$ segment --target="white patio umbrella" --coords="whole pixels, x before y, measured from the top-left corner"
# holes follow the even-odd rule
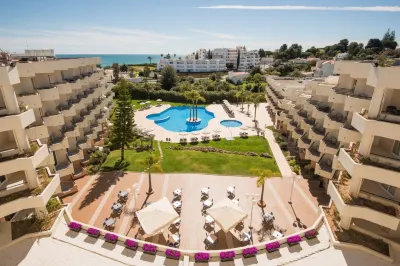
[[[140,105],[145,105],[146,103],[145,102],[141,102]]]
[[[210,208],[206,211],[215,221],[224,232],[227,232],[234,228],[237,224],[241,222],[247,218],[248,214],[237,205],[228,198],[225,199],[215,204]]]
[[[168,226],[175,220],[180,217],[174,209],[168,199],[165,197],[160,200],[137,212],[136,213],[138,220],[144,231],[147,235],[151,236],[156,234],[160,232],[164,228]]]
[[[151,102],[150,101],[146,101],[145,104],[150,104]]]
[[[158,99],[155,101],[159,102],[162,102],[162,99]]]

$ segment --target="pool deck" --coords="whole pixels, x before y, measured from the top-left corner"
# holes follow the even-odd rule
[[[254,106],[250,105],[250,117],[240,111],[240,106],[233,105],[235,117],[231,119],[226,113],[221,104],[213,104],[206,106],[207,110],[214,113],[215,118],[210,120],[208,125],[204,130],[195,131],[201,134],[197,134],[189,133],[185,136],[180,135],[180,133],[169,131],[158,125],[152,120],[147,119],[146,116],[152,114],[159,113],[171,107],[168,103],[159,107],[154,106],[149,109],[135,112],[135,124],[141,128],[153,130],[148,133],[155,135],[155,139],[164,141],[168,138],[170,138],[172,142],[178,143],[181,138],[186,137],[188,140],[192,137],[201,137],[203,131],[208,131],[210,137],[214,134],[219,134],[221,138],[238,137],[240,132],[247,132],[249,136],[257,135],[253,120],[254,114]],[[269,117],[265,108],[267,104],[262,102],[257,109],[257,119],[259,123],[259,128],[263,129],[267,126],[272,125],[272,122]],[[219,123],[224,120],[237,120],[244,124],[240,127],[233,127],[229,128],[225,127]],[[240,129],[246,125],[249,129],[246,130]],[[222,131],[218,133],[213,131],[219,129]],[[247,111],[247,105],[244,105],[245,111]]]

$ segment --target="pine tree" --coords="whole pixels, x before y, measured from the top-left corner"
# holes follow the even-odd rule
[[[114,147],[119,147],[121,150],[121,157],[120,162],[124,161],[124,151],[126,146],[129,147],[129,142],[133,141],[133,128],[134,124],[133,109],[131,102],[131,97],[127,80],[121,79],[114,89],[118,92],[118,96],[117,103],[115,109],[116,114],[113,120],[113,125],[110,140]]]

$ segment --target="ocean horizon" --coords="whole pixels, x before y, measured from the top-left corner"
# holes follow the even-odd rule
[[[152,57],[151,63],[157,63],[161,58],[161,54],[56,54],[57,59],[58,58],[70,58],[85,57],[83,58],[90,57],[100,57],[102,60],[101,65],[102,67],[106,66],[110,66],[114,63],[123,64],[139,64],[150,63],[148,56]],[[180,57],[176,54],[176,58]]]

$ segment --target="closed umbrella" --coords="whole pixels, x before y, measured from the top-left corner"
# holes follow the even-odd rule
[[[159,102],[162,102],[162,99],[158,99],[155,101]]]
[[[215,221],[224,232],[227,232],[234,228],[237,224],[241,222],[247,218],[247,213],[237,205],[228,198],[225,199],[215,204],[210,208],[206,211]]]

